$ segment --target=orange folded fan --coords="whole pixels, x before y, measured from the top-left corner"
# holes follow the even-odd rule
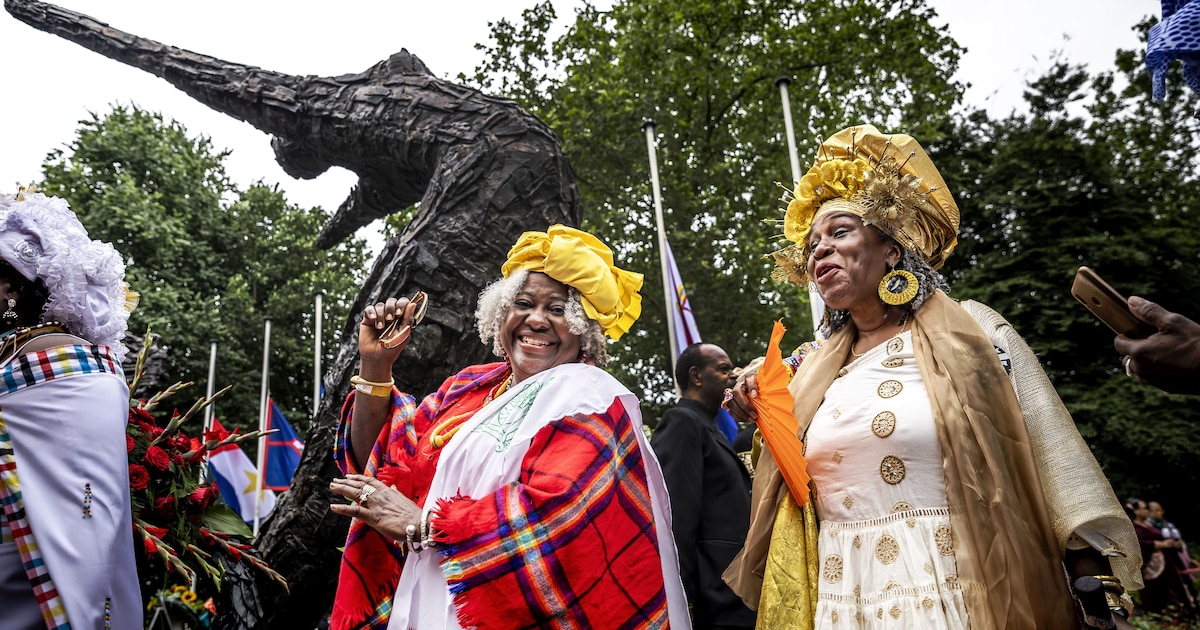
[[[764,361],[757,374],[758,397],[751,400],[757,412],[756,422],[765,442],[782,474],[792,496],[798,506],[802,506],[809,501],[809,477],[803,451],[803,445],[797,434],[798,423],[793,414],[793,399],[788,387],[790,379],[784,367],[779,347],[786,329],[780,320],[775,323]]]

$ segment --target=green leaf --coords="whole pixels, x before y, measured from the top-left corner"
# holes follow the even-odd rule
[[[253,533],[250,527],[242,520],[240,516],[225,504],[216,504],[207,508],[202,517],[204,526],[215,532],[247,538],[253,538]]]

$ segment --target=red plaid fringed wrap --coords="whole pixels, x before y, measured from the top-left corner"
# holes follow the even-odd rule
[[[421,445],[427,443],[429,430],[444,418],[439,415],[444,410],[461,413],[468,408],[478,409],[489,391],[509,375],[507,363],[493,363],[468,367],[445,381],[438,391],[427,396],[418,407],[413,396],[393,390],[391,414],[362,470],[355,466],[348,454],[354,395],[352,390],[343,406],[334,449],[334,458],[343,474],[358,473],[375,476],[404,493],[419,504],[428,490],[441,450],[430,450],[432,458],[415,457]],[[343,555],[331,621],[331,630],[385,629],[390,618],[393,597],[399,581],[403,560],[402,551],[373,529],[355,518],[351,523]]]
[[[524,458],[519,479],[500,488],[492,496],[475,499],[462,497],[440,501],[432,524],[438,540],[447,544],[442,565],[463,627],[492,628],[668,628],[667,599],[643,458],[634,431],[639,431],[618,400],[605,413],[571,416],[551,423],[537,433]]]

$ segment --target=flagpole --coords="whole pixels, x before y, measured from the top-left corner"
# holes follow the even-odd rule
[[[656,123],[652,120],[647,120],[643,125],[648,150],[658,241],[662,277],[666,311],[665,316],[668,327],[668,338],[670,346],[671,367],[673,372],[680,350],[677,346],[674,318],[670,310],[674,302],[673,294],[673,288],[669,279],[669,271],[666,250],[666,236],[664,228],[664,222],[657,161],[655,131]]]
[[[208,374],[208,381],[206,389],[206,398],[210,400],[214,396],[215,378],[215,368],[217,352],[217,342],[213,341],[210,346],[210,358]],[[203,428],[201,435],[201,440],[205,439],[205,434],[212,430],[212,420],[214,416],[213,404],[210,402],[205,409]],[[206,450],[201,463],[199,474],[199,480],[202,484],[207,476],[207,452]]]
[[[788,86],[791,81],[789,77],[781,76],[775,82],[780,91],[784,117],[785,131],[793,180],[793,184],[798,183],[801,178],[800,164],[795,139],[795,134],[789,98]],[[820,323],[823,319],[824,303],[818,292],[810,286],[809,290],[810,304],[810,312],[813,324],[814,337],[819,340],[825,338],[819,330]]]
[[[271,319],[266,317],[264,327],[264,342],[260,399],[259,430],[265,432],[268,426],[268,407],[267,403],[269,388],[269,354],[271,323]],[[255,504],[252,532],[255,537],[258,533],[260,522],[260,512],[262,500],[267,436],[261,435],[258,440]]]
[[[323,301],[324,291],[318,291],[315,295],[315,312],[314,369],[312,415],[315,420],[317,414],[320,400],[320,394],[322,374],[321,369],[321,353],[323,314]]]

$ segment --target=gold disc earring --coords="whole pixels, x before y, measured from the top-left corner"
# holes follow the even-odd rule
[[[916,297],[919,287],[918,278],[911,272],[899,269],[895,269],[886,274],[881,280],[878,287],[878,295],[884,303],[894,306],[899,306],[909,303]],[[900,286],[903,281],[903,287]]]

